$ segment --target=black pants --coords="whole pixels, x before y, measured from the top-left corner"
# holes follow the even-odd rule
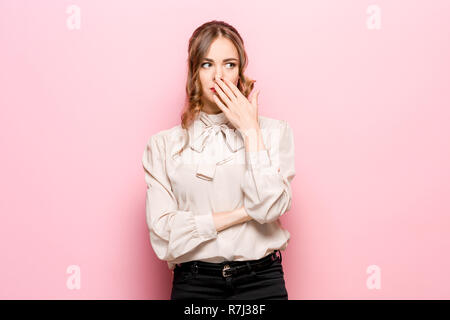
[[[242,274],[225,277],[218,275],[202,274],[198,272],[196,268],[182,270],[178,265],[174,268],[173,285],[171,295],[171,300],[190,299],[198,299],[213,300],[217,299],[234,300],[257,300],[261,299],[268,300],[288,300],[288,294],[285,287],[284,274],[281,262],[282,261],[281,252],[278,251],[279,257],[268,266],[263,269],[248,271]],[[214,264],[208,264],[220,266],[220,263]],[[243,265],[247,262],[242,261]]]

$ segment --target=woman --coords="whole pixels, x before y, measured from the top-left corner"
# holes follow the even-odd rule
[[[151,245],[159,259],[167,261],[169,269],[173,271],[172,299],[289,299],[285,286],[281,251],[286,249],[291,234],[282,227],[278,218],[290,209],[292,196],[290,184],[295,175],[293,133],[287,122],[258,115],[257,94],[252,94],[251,102],[247,99],[255,83],[243,75],[248,62],[242,38],[234,27],[222,21],[210,21],[196,29],[189,42],[187,101],[180,125],[159,132],[150,137],[144,152],[143,161],[147,186],[146,213]]]

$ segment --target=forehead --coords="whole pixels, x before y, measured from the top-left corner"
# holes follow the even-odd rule
[[[225,38],[217,38],[212,42],[208,51],[206,55],[207,58],[211,58],[215,60],[220,60],[228,58],[234,58],[238,59],[239,58],[237,49],[236,48],[233,43],[229,39]]]

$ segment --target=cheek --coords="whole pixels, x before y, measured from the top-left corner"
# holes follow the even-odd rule
[[[198,76],[200,81],[202,84],[206,83],[206,80],[208,76],[205,72],[201,71],[200,71]]]
[[[237,87],[237,85],[239,81],[239,75],[238,74],[234,77],[233,78],[233,82]]]
[[[200,83],[203,89],[206,89],[208,85],[207,81],[200,79]]]

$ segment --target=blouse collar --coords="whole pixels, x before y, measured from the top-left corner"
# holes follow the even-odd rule
[[[206,125],[218,124],[216,125],[224,124],[231,124],[231,123],[226,116],[224,112],[222,112],[215,114],[209,114],[203,111],[199,111],[199,120],[203,122]]]
[[[223,112],[216,114],[209,114],[203,111],[200,111],[197,118],[188,131],[189,133],[189,144],[192,149],[197,152],[202,153],[201,160],[197,168],[196,177],[208,180],[213,180],[217,164],[221,163],[232,157],[224,155],[224,159],[220,159],[217,163],[211,163],[211,160],[203,152],[205,148],[213,139],[218,134],[222,134],[230,151],[234,153],[245,147],[243,140],[239,132],[231,123]]]
[[[233,153],[244,147],[244,144],[239,132],[232,124],[223,112],[216,114],[209,114],[203,111],[200,111],[198,117],[194,122],[189,131],[190,139],[190,147],[197,152],[203,152],[205,147],[212,139],[216,135],[220,133],[224,136],[228,147]]]

